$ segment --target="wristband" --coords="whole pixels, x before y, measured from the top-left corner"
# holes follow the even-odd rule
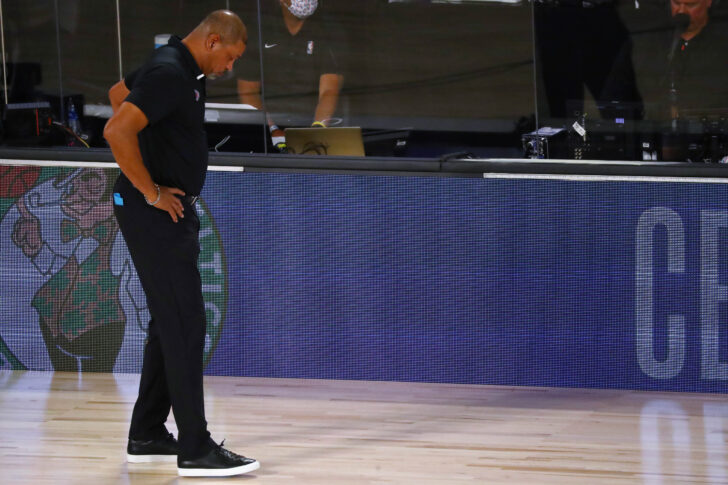
[[[314,127],[321,127],[326,128],[326,125],[321,121],[314,121],[311,126]]]
[[[274,125],[269,125],[269,131],[271,134],[275,131],[280,129],[277,125],[273,124]]]
[[[155,183],[154,185],[157,191],[157,198],[152,202],[149,201],[144,194],[142,194],[144,198],[146,203],[151,206],[153,206],[157,204],[160,200],[161,196],[161,192],[160,187],[159,185]]]

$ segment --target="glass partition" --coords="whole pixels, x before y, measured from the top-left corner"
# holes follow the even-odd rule
[[[184,35],[194,28],[210,10],[229,7],[230,2],[223,0],[190,3],[182,0],[163,0],[152,2],[137,0],[31,0],[20,2],[3,2],[2,22],[5,51],[4,62],[3,93],[3,146],[106,147],[102,134],[104,124],[112,114],[108,99],[108,89],[121,78],[140,66],[160,43],[166,43],[170,34]],[[227,78],[208,83],[208,107],[205,118],[211,150],[225,148],[234,151],[264,151],[261,116],[251,116],[238,105],[234,75]],[[257,2],[246,2],[237,10],[249,26],[257,21]]]
[[[530,6],[517,0],[496,1],[442,2],[361,0],[354,2],[343,0],[320,0],[316,8],[306,20],[299,19],[279,0],[261,0],[263,85],[262,100],[268,116],[269,131],[282,138],[284,128],[310,126],[314,123],[332,127],[361,127],[366,155],[437,157],[447,153],[466,151],[478,156],[521,156],[519,130],[528,125],[535,109]],[[241,98],[249,97],[259,79],[250,79],[243,62],[237,75],[240,80]],[[299,152],[301,147],[291,147],[289,142],[287,150]]]
[[[536,53],[538,105],[541,151],[549,150],[552,158],[619,160],[718,162],[728,155],[726,116],[728,112],[728,62],[724,61],[728,44],[728,26],[722,2],[707,0],[626,1],[610,0],[544,0],[534,5],[534,26]]]
[[[62,89],[59,39],[61,35],[56,4],[51,0],[31,2],[4,2],[3,29],[3,100],[3,139],[19,144],[53,144],[53,126],[49,120],[51,111],[49,103],[58,101]],[[34,117],[23,117],[24,106],[32,106],[43,114],[37,124]],[[58,108],[55,112],[57,120],[63,122],[62,111]]]
[[[257,16],[257,2],[248,0],[233,7],[230,1],[222,0],[191,2],[180,0],[158,0],[151,2],[144,0],[120,0],[122,58],[125,74],[142,65],[150,55],[153,48],[167,43],[170,35],[184,36],[196,27],[209,12],[218,9],[231,8],[241,17],[249,30],[249,36],[256,30]],[[261,116],[239,106],[234,76],[231,72],[221,78],[207,81],[207,106],[205,117],[209,147],[213,151],[262,152],[265,148],[261,120]],[[254,68],[259,69],[247,51],[238,63],[254,64]]]
[[[371,156],[441,157],[456,154],[485,158],[535,158],[649,160],[717,162],[728,156],[728,65],[724,54],[728,45],[728,0],[481,0],[459,1],[437,0],[209,0],[194,2],[181,0],[6,0],[0,3],[3,44],[3,146],[106,146],[101,130],[111,113],[107,97],[108,87],[143,63],[157,45],[166,42],[170,34],[186,35],[211,9],[228,8],[237,12],[249,28],[248,50],[229,75],[208,83],[208,103],[205,118],[211,150],[232,152],[357,154]]]
[[[352,122],[371,129],[410,129],[407,155],[433,157],[455,152],[465,152],[477,157],[521,157],[519,133],[531,123],[534,107],[531,19],[530,6],[523,1],[503,1],[425,2],[375,2],[365,21],[359,24],[360,55],[350,67],[351,109]]]
[[[60,32],[61,102],[59,109],[63,109],[64,120],[69,128],[81,136],[81,140],[69,136],[65,137],[66,144],[74,146],[105,146],[102,133],[106,117],[93,116],[101,107],[105,110],[108,105],[108,88],[120,79],[119,51],[116,33],[117,18],[114,0],[58,0],[58,23]],[[78,123],[74,122],[74,116],[78,118]],[[86,110],[90,116],[85,115]]]

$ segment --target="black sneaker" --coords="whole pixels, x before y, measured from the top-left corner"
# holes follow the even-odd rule
[[[207,455],[193,460],[178,460],[178,475],[189,477],[222,477],[238,475],[250,472],[258,469],[260,465],[255,459],[243,457],[223,448],[224,440],[220,444],[215,446]]]
[[[179,450],[178,442],[170,432],[166,437],[155,440],[135,440],[129,439],[127,449],[127,462],[132,463],[172,462],[176,461]]]

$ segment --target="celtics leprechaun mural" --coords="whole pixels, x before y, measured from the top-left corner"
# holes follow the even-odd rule
[[[114,169],[0,166],[0,338],[0,368],[13,369],[114,372],[140,372],[149,316],[144,294],[114,216],[111,190],[118,171]],[[202,203],[198,202],[197,208],[201,223],[201,275],[207,291],[204,296],[208,313],[205,361],[209,360],[216,345],[223,323],[226,294],[224,267],[219,237]]]

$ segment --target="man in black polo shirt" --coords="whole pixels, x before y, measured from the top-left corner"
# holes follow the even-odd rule
[[[206,320],[198,263],[199,247],[199,223],[194,204],[203,186],[207,169],[208,151],[204,128],[205,76],[217,76],[229,70],[245,49],[247,41],[246,29],[239,17],[230,11],[220,10],[210,14],[184,39],[172,38],[167,46],[160,47],[147,63],[111,88],[109,95],[114,113],[105,128],[104,135],[122,172],[114,187],[115,213],[145,292],[151,315],[138,397],[132,416],[127,453],[129,463],[177,460],[179,474],[183,476],[228,476],[251,472],[259,467],[258,461],[234,454],[212,441],[205,418],[203,392],[203,354]],[[164,427],[171,405],[179,432],[179,443]]]
[[[726,59],[726,50],[728,46],[728,22],[725,17],[711,18],[711,7],[714,0],[671,0],[670,4],[672,17],[676,27],[667,57],[668,61],[667,87],[669,91],[667,98],[670,104],[670,118],[699,118],[713,112],[723,115],[728,112],[728,63]]]

